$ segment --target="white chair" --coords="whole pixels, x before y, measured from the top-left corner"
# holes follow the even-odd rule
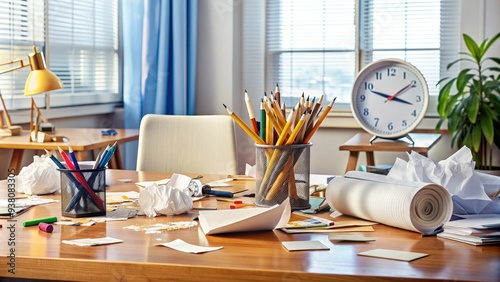
[[[137,171],[149,171],[183,173],[218,174],[237,174],[237,161],[234,125],[232,117],[223,115],[209,115],[183,116],[148,114],[141,119],[138,147]]]

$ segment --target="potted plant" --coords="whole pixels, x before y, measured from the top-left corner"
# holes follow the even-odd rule
[[[473,159],[476,163],[476,169],[488,170],[492,169],[494,147],[500,148],[500,58],[485,56],[488,50],[500,36],[500,32],[492,38],[484,40],[481,44],[476,43],[469,35],[463,33],[463,39],[467,48],[468,52],[461,52],[461,58],[450,63],[446,68],[449,69],[458,62],[470,62],[467,66],[460,71],[456,77],[447,77],[442,79],[437,83],[442,85],[438,98],[438,112],[440,119],[436,126],[436,130],[440,129],[444,121],[447,120],[447,128],[452,137],[451,144],[452,148],[456,143],[458,149],[465,145],[471,150]]]

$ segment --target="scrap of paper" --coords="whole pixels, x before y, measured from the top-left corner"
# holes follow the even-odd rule
[[[197,226],[197,222],[193,221],[178,221],[176,222],[160,223],[152,225],[133,225],[124,227],[124,229],[130,229],[136,231],[145,231],[146,234],[150,234],[159,233],[166,231],[172,231],[177,230],[188,229]]]
[[[357,255],[389,259],[395,260],[408,261],[412,261],[423,257],[428,256],[428,254],[412,252],[394,250],[382,249],[376,249],[372,250],[359,253]]]
[[[121,243],[124,241],[123,240],[110,237],[102,237],[100,238],[89,238],[83,239],[67,240],[63,240],[60,242],[67,244],[81,246],[90,246],[105,245],[110,244]]]
[[[343,241],[362,242],[366,242],[375,241],[375,239],[358,234],[331,234],[333,235],[329,235],[329,240],[332,241]]]
[[[178,251],[189,253],[195,253],[195,254],[213,251],[215,251],[223,248],[222,246],[218,247],[209,247],[190,244],[180,239],[176,239],[176,240],[166,243],[159,244],[157,245],[168,247]]]
[[[315,250],[330,250],[330,248],[326,246],[319,241],[283,241],[282,244],[288,251],[296,251]]]

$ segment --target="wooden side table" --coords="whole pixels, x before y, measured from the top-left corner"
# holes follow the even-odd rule
[[[414,151],[423,155],[427,156],[428,151],[437,143],[441,137],[441,134],[426,133],[415,133],[409,134],[414,142],[413,146],[407,139],[396,140],[378,139],[371,143],[370,142],[372,135],[365,133],[358,133],[345,143],[339,147],[339,150],[345,150],[349,151],[349,157],[346,169],[346,173],[348,171],[355,170],[358,160],[359,152],[366,152],[367,161],[367,165],[375,165],[374,156],[374,151],[399,152],[407,152]]]

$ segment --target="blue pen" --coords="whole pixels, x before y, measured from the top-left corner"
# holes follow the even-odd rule
[[[80,169],[78,162],[74,153],[71,147],[68,144],[69,157],[70,155],[71,161],[72,161],[74,165],[77,170],[81,170]]]

